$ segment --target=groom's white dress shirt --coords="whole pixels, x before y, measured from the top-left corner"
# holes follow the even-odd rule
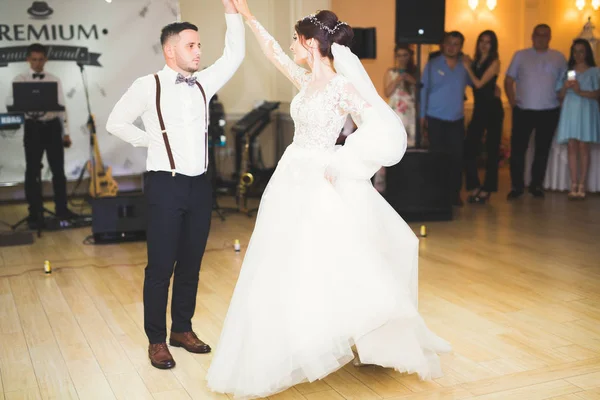
[[[176,84],[177,72],[166,65],[158,74],[161,85],[161,110],[177,173],[189,176],[197,176],[206,172],[206,160],[205,115],[207,111],[202,94],[197,85],[191,86],[184,82]],[[147,164],[147,171],[172,171],[159,123],[156,107],[156,84],[154,76],[151,74],[137,79],[117,103],[107,121],[106,129],[111,133],[136,147],[148,147]],[[194,74],[197,80],[205,90],[207,103],[221,87],[230,79],[241,64],[245,53],[245,28],[240,14],[225,14],[227,28],[224,53],[216,62],[209,67]],[[135,126],[134,122],[139,116],[143,120],[144,130]]]

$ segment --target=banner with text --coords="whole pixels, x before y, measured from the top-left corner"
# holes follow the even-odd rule
[[[161,27],[178,19],[178,0],[130,0],[124,1],[70,0],[27,1],[21,0],[2,0],[0,19],[0,116],[4,122],[0,124],[0,183],[24,182],[25,160],[23,145],[23,127],[17,116],[7,115],[6,106],[13,104],[10,95],[13,78],[30,69],[26,59],[27,47],[33,43],[40,43],[48,47],[48,60],[45,70],[59,77],[63,87],[73,145],[65,151],[65,172],[69,180],[77,179],[86,163],[91,158],[90,133],[87,123],[89,116],[86,92],[87,87],[91,112],[95,119],[99,148],[104,164],[112,167],[114,176],[141,174],[145,169],[146,149],[136,148],[107,133],[105,127],[107,118],[114,105],[136,78],[160,70],[164,64],[159,38]],[[52,177],[44,157],[42,177],[46,180]],[[135,121],[141,127],[141,121]]]

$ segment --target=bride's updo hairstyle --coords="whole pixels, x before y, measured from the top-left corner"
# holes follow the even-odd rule
[[[319,51],[322,56],[333,60],[331,49],[332,44],[336,43],[340,45],[350,47],[354,36],[353,30],[347,23],[340,21],[335,13],[327,10],[323,10],[315,14],[309,15],[298,21],[295,26],[295,30],[299,36],[301,36],[303,40],[316,39],[319,44]]]

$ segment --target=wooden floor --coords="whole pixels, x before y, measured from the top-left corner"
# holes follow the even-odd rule
[[[582,202],[568,202],[564,193],[548,193],[544,201],[527,197],[515,203],[506,203],[504,190],[486,206],[467,206],[457,211],[455,221],[427,224],[428,237],[421,239],[420,283],[420,310],[431,329],[454,344],[454,353],[442,356],[443,378],[428,382],[378,367],[346,367],[322,381],[300,385],[270,398],[279,400],[464,399],[555,399],[565,400],[600,399],[600,196],[595,195]],[[0,399],[228,399],[207,391],[204,380],[212,355],[193,355],[176,348],[172,349],[178,367],[164,372],[150,367],[146,354],[147,341],[143,331],[142,285],[146,243],[111,245],[83,244],[90,228],[46,233],[32,245],[0,248]],[[247,244],[254,220],[232,215],[225,223],[215,218],[202,272],[194,325],[199,336],[215,346],[243,257],[232,250],[235,238]],[[22,206],[0,206],[0,220],[13,223],[25,212]],[[54,270],[51,275],[43,275],[43,260],[50,260]],[[411,225],[416,233],[420,225]]]

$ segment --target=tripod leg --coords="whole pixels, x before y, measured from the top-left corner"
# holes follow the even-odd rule
[[[89,160],[84,163],[84,164],[78,177],[72,192],[71,196],[75,196],[74,195],[82,182],[85,172],[88,168],[90,162]],[[74,204],[70,204],[73,205],[74,207]]]
[[[42,185],[43,185],[41,177],[41,170],[40,168],[40,173],[38,177],[39,191],[41,199],[38,214],[38,216],[37,237],[40,238],[41,236],[42,225],[44,224],[44,211],[43,200],[44,202],[43,195],[43,189]]]
[[[217,209],[215,210],[219,216],[222,222],[223,220],[223,223],[226,219],[224,215],[220,209]]]
[[[215,211],[219,216],[222,221],[225,221],[226,219],[221,208],[218,204],[216,197],[213,197],[213,211]]]
[[[17,229],[17,228],[28,220],[28,217],[26,217],[22,219],[15,224],[11,226],[11,228],[13,231]]]
[[[216,183],[216,179],[212,179],[211,181],[212,187],[212,210],[216,212],[219,216],[222,221],[225,221],[225,217],[223,213],[223,211],[218,202],[217,198]]]

